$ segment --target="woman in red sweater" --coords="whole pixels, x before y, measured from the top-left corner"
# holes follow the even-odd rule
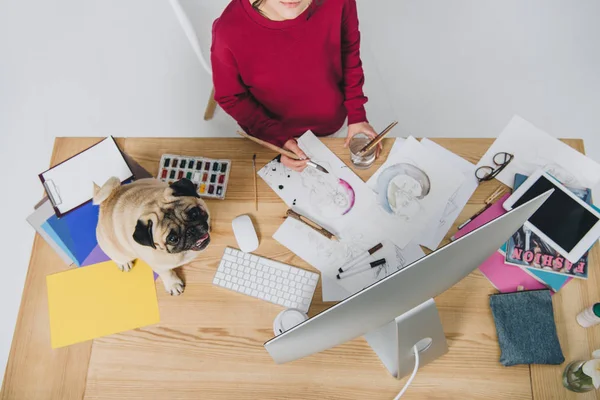
[[[367,120],[364,105],[368,101],[362,90],[364,78],[360,56],[360,34],[355,0],[233,0],[213,25],[211,56],[216,101],[249,134],[290,150],[302,158],[306,157],[294,139],[309,130],[319,136],[331,135],[340,130],[347,117],[348,127],[346,146],[353,135],[363,132],[372,137],[377,135]],[[298,161],[282,156],[281,162],[299,172],[306,166],[306,161]]]

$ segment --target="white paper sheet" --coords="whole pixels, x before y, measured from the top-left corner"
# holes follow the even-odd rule
[[[442,217],[453,197],[466,179],[461,169],[456,168],[456,161],[450,162],[449,156],[439,157],[440,150],[439,146],[434,150],[421,144],[412,136],[403,141],[396,141],[386,161],[367,182],[369,187],[377,194],[379,204],[392,215],[404,215],[403,227],[417,233],[416,238],[421,241],[425,232],[429,232],[425,245],[437,248],[438,243],[433,243],[439,236],[438,230]],[[396,208],[391,197],[393,192],[392,188],[396,182]],[[428,236],[430,231],[436,235],[432,237]]]
[[[424,137],[420,142],[426,149],[430,150],[441,163],[451,166],[462,173],[465,178],[462,184],[459,188],[450,198],[444,208],[440,208],[437,213],[415,241],[415,242],[432,250],[437,249],[454,222],[478,186],[478,182],[474,175],[475,167],[472,163],[460,157],[434,142]],[[407,140],[403,138],[396,138],[387,159],[394,160],[402,146]],[[378,175],[377,171],[366,183],[374,190]]]
[[[61,164],[41,174],[45,181],[44,186],[55,207],[63,214],[90,200],[93,196],[93,184],[101,186],[111,177],[116,176],[122,182],[134,176],[131,171],[113,138],[109,137]]]
[[[293,172],[274,159],[259,171],[259,175],[284,201],[290,207],[332,232],[346,242],[361,242],[371,246],[388,239],[401,248],[405,247],[425,226],[433,210],[444,205],[462,181],[463,177],[460,173],[452,176],[436,166],[429,160],[423,160],[424,169],[432,176],[428,178],[426,173],[413,165],[401,167],[414,169],[426,180],[432,180],[422,184],[401,171],[390,171],[386,185],[393,181],[395,190],[391,196],[399,202],[393,211],[388,200],[387,192],[380,195],[378,200],[372,190],[356,175],[311,132],[307,132],[298,141],[300,147],[311,159],[328,170],[329,174],[322,173],[312,168],[307,168],[301,173]],[[394,185],[397,179],[400,185],[410,186],[409,191]],[[401,206],[400,201],[406,202],[408,207]],[[418,196],[413,194],[410,190],[419,191]]]
[[[476,166],[494,166],[493,156],[500,152],[507,152],[513,154],[514,158],[496,178],[508,186],[513,187],[515,174],[520,173],[528,176],[537,170],[541,168],[555,177],[566,186],[573,187],[583,187],[592,189],[596,199],[600,189],[600,164],[587,157],[518,116],[514,116],[510,122],[481,159]]]
[[[463,174],[464,180],[461,186],[455,191],[446,204],[432,220],[428,227],[423,231],[418,241],[418,243],[432,250],[437,249],[444,238],[477,188],[479,183],[475,176],[475,166],[471,163],[434,142],[426,138],[421,140],[421,144],[435,155],[442,164],[451,166]]]
[[[341,300],[378,281],[425,255],[418,245],[408,245],[405,249],[401,249],[387,240],[382,241],[383,248],[373,254],[365,264],[383,258],[387,261],[386,265],[343,279],[336,279],[338,269],[365,252],[376,243],[371,244],[363,241],[343,242],[328,239],[305,224],[288,217],[272,237],[293,252],[309,264],[321,271],[323,294],[323,301],[330,301]],[[336,284],[344,290],[330,289]]]

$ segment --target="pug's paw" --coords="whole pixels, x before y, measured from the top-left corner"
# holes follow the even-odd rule
[[[184,292],[185,286],[184,282],[176,275],[172,274],[169,278],[164,281],[166,291],[172,296],[179,296]]]
[[[169,290],[170,295],[173,296],[177,296],[181,295],[184,291],[185,290],[185,286],[183,282],[177,282],[179,283],[174,283]]]
[[[128,272],[132,269],[133,265],[133,261],[130,261],[124,264],[118,264],[118,268],[123,272]]]

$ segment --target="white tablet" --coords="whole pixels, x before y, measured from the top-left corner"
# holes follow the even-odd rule
[[[548,199],[529,219],[525,225],[529,228],[572,263],[576,263],[593,245],[600,236],[600,213],[580,199],[554,178],[540,169],[529,177],[505,202],[503,206],[506,210],[510,210],[521,205],[543,193],[554,188],[554,191]]]

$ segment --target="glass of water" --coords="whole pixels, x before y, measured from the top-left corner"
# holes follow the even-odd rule
[[[363,155],[362,156],[358,155],[361,149],[365,147],[372,139],[364,133],[358,133],[352,137],[349,144],[350,154],[351,161],[354,166],[359,169],[367,169],[372,166],[376,158],[376,152],[377,146]]]

